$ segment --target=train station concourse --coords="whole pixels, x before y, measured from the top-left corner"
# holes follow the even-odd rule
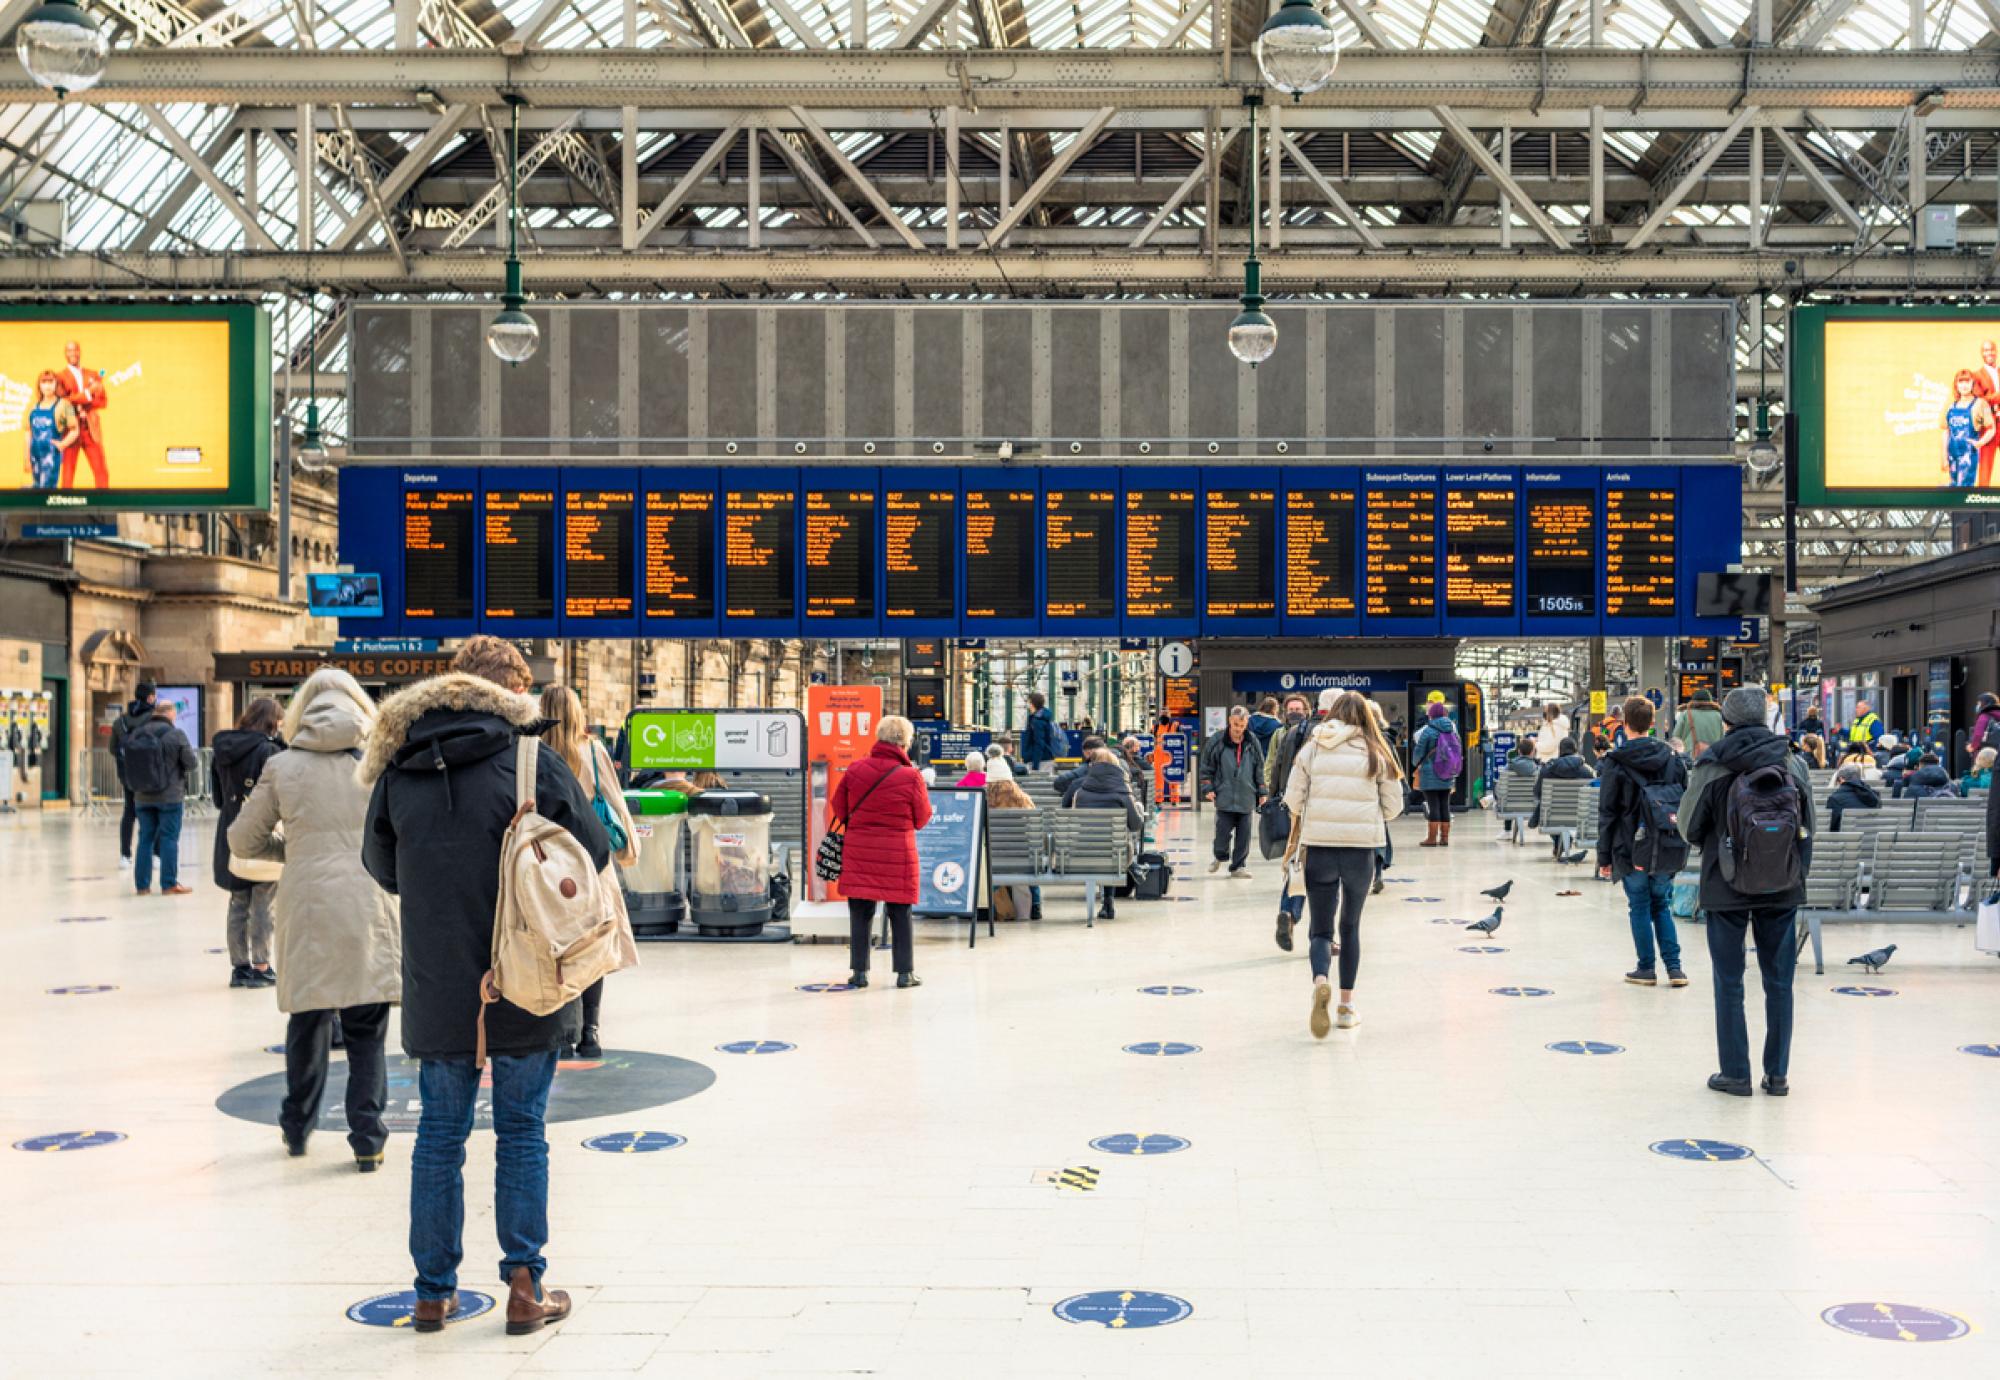
[[[2000,195],[2000,7],[1929,0],[4,0],[0,8],[0,945],[1,1377],[1247,1377],[1934,1380],[2000,1376]]]

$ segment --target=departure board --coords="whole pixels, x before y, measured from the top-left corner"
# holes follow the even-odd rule
[[[1023,620],[1035,618],[1034,557],[1036,494],[1031,490],[970,490],[965,494],[966,618]]]
[[[949,489],[889,489],[884,494],[885,517],[884,546],[886,605],[887,617],[947,621],[956,618],[956,545],[953,539],[955,492]]]
[[[1436,490],[1432,488],[1370,489],[1365,513],[1364,569],[1365,613],[1372,618],[1433,618],[1436,614],[1437,537],[1435,512]]]
[[[633,547],[636,496],[632,490],[571,490],[564,495],[564,617],[572,619],[619,619],[632,617],[635,606]]]
[[[1047,615],[1054,618],[1115,619],[1118,615],[1115,582],[1117,493],[1114,488],[1086,488],[1050,489],[1046,496]]]
[[[1528,615],[1593,617],[1596,612],[1595,581],[1596,559],[1596,491],[1585,487],[1529,490],[1525,570]]]
[[[1193,618],[1196,606],[1196,493],[1191,484],[1187,487],[1133,488],[1126,492],[1126,615],[1135,618]],[[1051,602],[1055,599],[1052,573]]]
[[[761,620],[788,620],[794,616],[795,495],[790,488],[774,490],[728,489],[724,501],[724,610],[726,617]]]
[[[1673,619],[1676,612],[1676,537],[1675,492],[1671,489],[1607,487],[1606,492],[1606,618]]]
[[[647,617],[663,619],[706,620],[714,618],[715,549],[714,542],[715,491],[713,487],[702,489],[648,490],[644,499],[644,606]]]
[[[1207,525],[1204,560],[1207,575],[1206,616],[1220,618],[1268,618],[1276,614],[1277,553],[1276,542],[1276,495],[1273,489],[1210,489],[1206,495]]]
[[[1708,670],[1716,667],[1719,653],[1718,638],[1710,636],[1687,636],[1679,639],[1679,659],[1683,670]]]
[[[1351,489],[1298,489],[1286,493],[1286,614],[1291,617],[1352,617],[1356,612],[1355,553],[1356,491]]]
[[[1511,618],[1515,612],[1515,577],[1518,559],[1515,492],[1509,488],[1450,487],[1445,492],[1446,608],[1448,617]]]
[[[555,496],[553,491],[488,489],[485,495],[483,530],[486,549],[483,608],[486,618],[551,619],[555,616]]]
[[[872,489],[805,490],[805,615],[807,619],[875,617],[876,540],[874,522],[876,495]]]
[[[474,583],[475,527],[475,493],[469,489],[411,489],[404,490],[403,568],[405,617],[413,619],[473,619],[476,606]]]
[[[1714,698],[1720,689],[1718,672],[1714,671],[1683,671],[1679,673],[1677,702],[1684,705],[1690,701],[1698,690],[1706,690]]]

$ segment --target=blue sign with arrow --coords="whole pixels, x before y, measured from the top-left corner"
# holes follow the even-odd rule
[[[1135,1156],[1155,1155],[1175,1153],[1188,1149],[1192,1142],[1186,1138],[1159,1133],[1141,1135],[1130,1133],[1119,1133],[1098,1138],[1090,1142],[1091,1148],[1108,1153]]]
[[[1609,1055],[1623,1052],[1624,1047],[1612,1043],[1590,1040],[1569,1040],[1550,1043],[1544,1047],[1550,1051],[1575,1055],[1588,1055],[1592,1056]]]
[[[1189,1302],[1175,1296],[1150,1291],[1108,1290],[1073,1296],[1054,1305],[1053,1311],[1058,1318],[1074,1324],[1095,1324],[1118,1330],[1164,1326],[1184,1321],[1194,1310]]]
[[[606,1133],[580,1142],[584,1148],[605,1153],[626,1154],[651,1153],[677,1148],[686,1144],[686,1138],[673,1133],[653,1131]]]
[[[72,1131],[36,1136],[14,1142],[12,1149],[33,1153],[55,1153],[81,1150],[119,1143],[127,1139],[124,1134],[111,1131]]]
[[[1148,1056],[1171,1057],[1189,1055],[1200,1052],[1200,1046],[1178,1041],[1150,1041],[1124,1046],[1125,1052]]]
[[[349,1320],[373,1327],[409,1328],[412,1324],[417,1295],[413,1289],[374,1296],[351,1305],[345,1312]],[[481,1315],[494,1308],[494,1298],[476,1291],[461,1289],[456,1293],[456,1307],[445,1319],[446,1323],[458,1323]]]
[[[745,1040],[721,1044],[714,1047],[720,1052],[745,1055],[766,1055],[792,1051],[796,1049],[795,1045],[780,1041],[754,1040]]]
[[[1731,1162],[1750,1158],[1753,1153],[1749,1147],[1729,1142],[1696,1138],[1678,1138],[1653,1143],[1649,1148],[1655,1153],[1668,1157],[1691,1161],[1714,1162]]]

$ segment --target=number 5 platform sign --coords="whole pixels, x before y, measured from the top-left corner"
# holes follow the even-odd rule
[[[932,818],[917,834],[920,890],[914,913],[927,916],[971,919],[980,903],[985,867],[985,797],[983,789],[938,787],[930,790]]]

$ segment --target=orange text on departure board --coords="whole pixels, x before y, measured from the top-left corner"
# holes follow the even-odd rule
[[[1216,617],[1265,617],[1275,612],[1275,587],[1273,577],[1273,553],[1263,544],[1270,534],[1275,492],[1270,490],[1210,491],[1207,496],[1207,527],[1204,551],[1208,582],[1207,616]]]
[[[1671,617],[1676,607],[1676,526],[1674,490],[1665,489],[1611,488],[1606,490],[1606,617]]]
[[[681,491],[648,491],[645,500],[645,589],[648,611],[674,616],[673,605],[706,604],[709,598],[701,568],[704,553],[712,549],[713,490],[685,490]]]
[[[1132,616],[1167,616],[1192,607],[1192,547],[1196,495],[1192,490],[1127,491],[1125,548],[1127,561],[1126,584],[1127,613]]]
[[[1372,489],[1367,502],[1364,554],[1364,585],[1367,614],[1372,617],[1428,617],[1436,612],[1435,582],[1436,554],[1435,489]]]
[[[868,572],[858,545],[872,539],[872,512],[875,496],[871,491],[807,491],[805,516],[806,614],[808,618],[854,614],[859,606],[872,603],[872,590],[864,592],[858,587]]]
[[[1336,617],[1355,613],[1352,540],[1356,495],[1354,490],[1297,490],[1286,493],[1287,613],[1299,617]]]
[[[565,497],[564,557],[567,570],[564,595],[565,615],[576,618],[628,617],[634,607],[631,593],[626,584],[626,533],[620,528],[619,517],[630,513],[635,497],[632,491],[592,490],[568,492]]]
[[[1514,492],[1503,489],[1450,488],[1446,492],[1446,597],[1450,613],[1477,616],[1506,616],[1513,613],[1516,564]]]

